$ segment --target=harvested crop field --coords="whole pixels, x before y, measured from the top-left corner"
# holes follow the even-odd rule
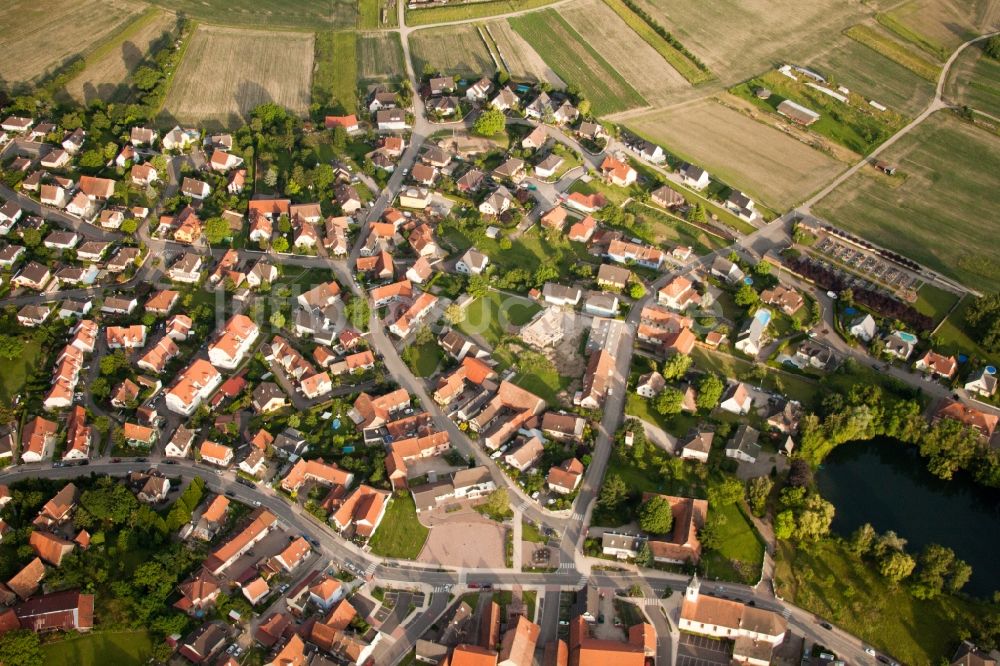
[[[940,72],[940,67],[930,56],[911,44],[902,40],[874,22],[857,24],[845,31],[846,35],[927,80],[931,82],[936,82]]]
[[[646,104],[645,100],[607,60],[558,13],[550,9],[510,18],[509,23],[542,57],[566,83],[578,86],[591,103],[594,115],[603,116]]]
[[[878,17],[880,23],[903,39],[911,42],[941,61],[945,61],[954,49],[964,42],[985,30],[1000,17],[1000,4],[993,0],[976,0],[960,3],[949,0],[912,0]]]
[[[800,2],[796,0],[716,0],[712,2],[691,2],[687,0],[635,0],[637,5],[647,12],[661,25],[668,30],[688,49],[701,59],[720,80],[728,85],[765,70],[786,59],[799,60],[815,51],[817,44],[824,44],[845,28],[872,12],[859,0],[819,0],[812,2]]]
[[[356,28],[358,12],[358,0],[150,0],[154,4],[168,8],[193,18],[216,24],[264,28],[277,28],[286,27],[310,30]]]
[[[949,80],[945,90],[945,96],[949,101],[968,106],[996,117],[1000,117],[1000,61],[986,56],[980,42],[966,48],[955,62],[949,72]]]
[[[24,0],[8,0],[0,4],[0,42],[4,47],[4,57],[0,59],[0,77],[6,86],[34,81],[58,68],[73,57],[86,52],[116,32],[142,12],[143,5],[121,0],[38,0],[31,2]]]
[[[399,34],[394,32],[390,33],[359,33],[357,41],[357,56],[358,78],[365,82],[398,80],[405,76],[405,68]]]
[[[610,8],[601,0],[585,0],[571,4],[560,13],[590,44],[609,45],[599,50],[601,54],[650,104],[658,104],[668,100],[672,92],[689,88],[690,84]]]
[[[182,122],[208,122],[228,126],[236,123],[255,107],[265,102],[273,102],[303,116],[308,111],[314,51],[314,35],[307,33],[260,31],[217,27],[199,26],[192,37],[164,104],[163,114]]]
[[[785,210],[802,201],[841,171],[844,165],[823,153],[808,146],[776,129],[758,122],[711,99],[636,116],[625,123],[632,129],[651,140],[660,143],[679,156],[701,166],[730,185],[744,190],[772,209]]]
[[[492,37],[503,61],[506,65],[512,78],[519,80],[545,81],[558,88],[562,88],[566,85],[553,70],[548,66],[537,52],[519,35],[513,30],[505,20],[487,22],[488,34]]]
[[[996,214],[1000,189],[1000,138],[962,121],[946,111],[939,111],[888,149],[880,158],[898,165],[897,175],[891,178],[881,176],[872,169],[862,169],[812,208],[815,213],[836,225],[856,233],[876,243],[899,252],[971,287],[986,290],[1000,290],[1000,272],[995,253],[985,240],[1000,236],[1000,218]]]
[[[410,46],[414,60],[415,71],[420,74],[428,64],[443,75],[450,76],[456,74],[467,77],[492,76],[496,68],[485,43],[479,33],[477,27],[471,24],[464,24],[454,26],[416,31],[410,35]]]
[[[818,71],[830,80],[846,87],[903,114],[911,117],[923,110],[933,97],[934,85],[902,66],[849,37],[844,36],[831,43],[827,49],[807,62],[807,66]]]
[[[476,0],[449,2],[445,5],[424,7],[408,10],[406,16],[406,25],[415,26],[446,22],[484,18],[516,11],[522,11],[550,4],[556,0]]]
[[[119,35],[88,57],[84,71],[68,83],[65,90],[75,101],[87,103],[95,99],[109,100],[121,96],[120,87],[149,53],[155,45],[169,42],[176,26],[176,15],[153,8],[130,25]]]

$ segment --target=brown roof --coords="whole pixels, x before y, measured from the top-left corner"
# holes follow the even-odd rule
[[[533,657],[540,631],[540,627],[523,616],[518,616],[516,624],[504,634],[501,645],[499,657],[500,661],[505,661],[509,660],[514,664],[527,666],[532,663]]]
[[[39,585],[45,574],[45,567],[41,559],[36,557],[27,565],[23,568],[11,579],[7,583],[8,587],[20,597],[25,600],[32,595],[37,590]]]
[[[55,566],[59,566],[63,558],[75,548],[74,543],[48,532],[40,531],[37,530],[32,532],[29,538],[29,543],[41,559]]]

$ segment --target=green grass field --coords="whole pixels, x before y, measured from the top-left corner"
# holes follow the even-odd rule
[[[915,309],[924,314],[933,318],[936,323],[945,317],[951,309],[959,300],[959,296],[951,292],[939,288],[929,284],[925,284],[917,291],[918,299],[914,304]]]
[[[915,666],[929,666],[949,657],[974,616],[987,612],[984,605],[945,595],[930,601],[916,600],[905,585],[892,586],[871,567],[856,558],[839,542],[826,540],[807,548],[796,548],[786,543],[780,544],[776,564],[775,589],[783,598],[839,626],[901,662]]]
[[[315,69],[312,85],[312,101],[328,107],[340,107],[343,113],[354,113],[357,109],[357,36],[356,32],[320,32],[316,34],[315,45]]]
[[[927,80],[861,43],[842,35],[826,51],[809,61],[808,66],[819,71],[830,81],[846,87],[905,115],[914,116],[924,109],[933,96],[934,86]]]
[[[910,46],[879,27],[865,24],[858,24],[845,31],[846,35],[929,81],[936,82],[940,71],[940,67]]]
[[[137,665],[146,663],[151,659],[153,645],[149,634],[144,631],[110,631],[85,634],[42,645],[42,653],[46,664],[72,664],[76,666]]]
[[[539,54],[564,82],[577,85],[591,102],[593,113],[598,116],[610,114],[630,108],[644,105],[645,101],[635,89],[631,87],[619,73],[613,69],[591,44],[582,37],[555,10],[545,10],[509,19],[510,24]]]
[[[632,232],[648,242],[665,243],[670,246],[691,246],[697,255],[702,255],[727,245],[726,241],[695,226],[687,223],[661,210],[646,205],[630,204],[626,209],[636,216],[636,224]]]
[[[987,56],[981,43],[968,46],[960,55],[953,65],[949,73],[949,80],[945,89],[947,98],[956,103],[968,106],[996,117],[1000,117],[1000,61]]]
[[[410,46],[413,58],[413,65],[418,76],[429,68],[434,71],[447,76],[459,75],[469,77],[492,76],[496,68],[488,50],[476,26],[471,24],[458,25],[415,31],[410,36]]]
[[[346,29],[355,27],[357,23],[357,9],[356,0],[326,0],[319,2],[312,0],[152,0],[152,3],[209,23],[238,26],[295,28],[309,31],[326,28]]]
[[[506,334],[505,324],[520,326],[528,322],[541,308],[537,303],[526,298],[513,296],[503,293],[491,291],[485,297],[474,300],[466,309],[466,317],[458,326],[460,330],[468,335],[480,335],[493,345],[498,344],[500,338]]]
[[[370,30],[388,27],[396,27],[398,24],[398,15],[394,7],[389,11],[386,0],[358,0],[358,20],[357,27],[361,30]],[[385,23],[381,23],[382,12],[385,8]]]
[[[781,372],[767,366],[760,366],[766,369],[767,373],[762,384],[764,388],[781,392],[788,397],[799,401],[807,408],[814,404],[820,394],[821,388],[815,381],[787,372]],[[749,361],[727,354],[698,347],[695,347],[691,354],[697,368],[729,378],[743,378],[755,367]]]
[[[414,559],[418,556],[430,530],[418,521],[413,496],[405,492],[394,496],[379,527],[369,541],[373,553],[380,556],[407,559]]]
[[[940,345],[936,346],[936,350],[945,354],[952,354],[961,353],[973,358],[983,359],[995,365],[1000,365],[1000,354],[991,354],[984,349],[970,337],[965,327],[965,313],[972,303],[972,296],[966,296],[947,319],[943,322],[936,332],[936,336],[940,341]]]
[[[30,373],[34,371],[34,367],[40,361],[41,347],[37,342],[30,338],[24,340],[24,347],[21,354],[13,359],[0,359],[0,400],[7,403],[20,393]]]
[[[547,539],[535,524],[522,520],[522,540],[535,543],[545,543]]]
[[[845,104],[821,92],[809,87],[804,80],[795,81],[773,70],[732,88],[730,92],[746,100],[769,113],[777,113],[778,104],[787,99],[802,105],[820,114],[820,118],[808,128],[860,154],[866,154],[894,134],[906,124],[906,119],[900,114],[891,110],[880,112],[870,106],[862,96],[854,94],[848,97],[849,103]],[[768,100],[759,99],[753,92],[759,88],[768,88],[772,93]]]
[[[394,32],[383,32],[381,33],[359,33],[357,39],[357,56],[358,78],[361,82],[386,81],[398,80],[404,78],[406,73],[401,44],[399,34]]]
[[[725,518],[725,522],[719,530],[719,546],[715,549],[706,551],[702,559],[706,579],[717,578],[752,584],[759,580],[763,561],[764,545],[758,537],[751,522],[736,504],[720,507],[710,506],[709,512],[719,511]]]
[[[481,18],[540,7],[550,4],[555,0],[490,0],[482,2],[455,2],[442,6],[408,10],[406,16],[406,25],[415,26],[452,21],[457,21]]]
[[[626,401],[625,411],[626,415],[633,416],[650,423],[669,433],[678,437],[682,437],[693,427],[697,424],[698,420],[696,416],[685,413],[676,414],[668,417],[660,414],[652,407],[647,399],[639,395],[633,391],[629,391]]]
[[[958,119],[949,112],[943,111],[934,115],[891,147],[882,158],[898,165],[897,175],[891,179],[880,177],[871,169],[863,169],[814,207],[818,214],[832,223],[901,253],[973,288],[992,290],[1000,288],[1000,265],[992,248],[984,246],[983,239],[994,238],[1000,233],[1000,220],[995,213],[995,193],[1000,190],[1000,139]]]
[[[403,353],[403,357],[416,376],[426,378],[432,375],[444,357],[443,352],[438,344],[433,340],[429,342],[421,345],[410,345]]]

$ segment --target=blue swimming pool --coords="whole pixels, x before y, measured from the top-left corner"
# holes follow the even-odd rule
[[[770,322],[772,315],[770,311],[766,309],[761,309],[756,312],[754,316],[762,325],[766,326]]]
[[[910,344],[914,344],[917,343],[918,339],[915,335],[907,332],[900,331],[896,333],[900,339]]]

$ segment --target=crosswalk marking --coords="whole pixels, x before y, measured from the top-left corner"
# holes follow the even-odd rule
[[[577,587],[583,587],[588,584],[588,582],[590,577],[589,576],[585,574],[581,574],[577,584]]]
[[[371,561],[365,571],[365,576],[367,577],[373,575],[377,567],[377,563]]]
[[[573,569],[575,568],[575,564],[571,562],[564,562],[560,564],[558,568],[561,570],[568,570]]]
[[[577,521],[582,520],[584,517],[582,513],[578,512],[574,512],[572,515],[572,520]]]
[[[466,581],[466,574],[464,571],[460,571],[459,574],[459,585],[465,585]]]
[[[644,606],[659,606],[661,602],[656,598],[645,598],[642,602]]]
[[[529,507],[529,503],[527,501],[524,501],[516,507],[519,512],[523,512]]]
[[[446,585],[445,585],[434,586],[433,591],[435,593],[437,593],[446,591],[447,587]]]

